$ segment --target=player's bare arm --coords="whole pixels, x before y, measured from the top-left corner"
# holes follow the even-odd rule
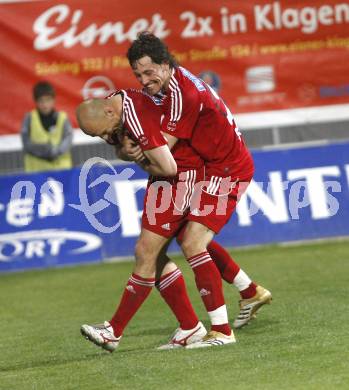
[[[137,143],[127,136],[124,136],[123,143],[120,149],[118,157],[126,161],[134,161],[137,163],[146,162],[146,157],[141,148]],[[170,151],[179,139],[167,133],[161,132],[167,141]]]
[[[174,162],[172,156],[173,155],[169,156],[167,152],[167,148],[163,148],[166,152],[167,157],[164,160],[162,155],[163,151],[158,153],[157,148],[152,149],[147,152],[143,152],[141,148],[137,143],[127,136],[125,136],[122,143],[118,156],[122,159],[128,161],[133,161],[137,163],[140,167],[149,173],[153,175],[160,176],[173,176],[167,173],[174,172]],[[150,159],[145,155],[150,153]],[[175,142],[172,141],[173,146]],[[149,160],[152,159],[152,162]]]
[[[141,163],[142,168],[152,175],[157,176],[175,176],[177,172],[177,165],[172,155],[168,146],[165,145],[143,152],[149,161],[149,163]]]
[[[168,144],[169,149],[171,150],[178,140],[179,139],[167,133],[161,131],[161,132],[166,139]]]

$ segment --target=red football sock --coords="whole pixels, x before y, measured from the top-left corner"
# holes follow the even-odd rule
[[[227,282],[231,284],[233,283],[235,277],[238,273],[240,269],[239,265],[234,261],[230,255],[219,243],[215,241],[211,241],[209,245],[207,246],[207,250],[218,269],[220,273],[222,278]]]
[[[247,289],[240,291],[240,296],[241,294],[242,299],[247,299],[251,298],[256,295],[257,291],[256,290],[257,285],[253,282],[251,282],[251,283]]]
[[[219,244],[215,241],[211,241],[207,248],[208,251],[212,258],[212,259],[219,270],[222,277],[227,283],[234,284],[238,288],[240,292],[240,296],[244,299],[252,298],[256,293],[256,289],[257,285],[250,280],[246,273],[242,271],[239,273],[240,269],[239,265],[235,262],[228,252]],[[239,275],[238,280],[234,280],[238,274]],[[247,284],[248,288],[244,288]]]
[[[214,325],[211,326],[211,330],[219,332],[229,336],[230,334],[231,336],[231,329],[229,324],[227,323],[228,324]]]
[[[198,323],[198,318],[193,308],[188,296],[185,283],[181,272],[177,267],[177,269],[162,276],[156,284],[157,287],[162,297],[171,309],[178,321],[182,329],[185,330],[193,329]]]
[[[189,258],[188,261],[194,271],[196,284],[204,304],[211,320],[213,330],[219,331],[230,336],[231,332],[228,322],[227,313],[223,293],[221,276],[218,270],[207,251],[205,251]]]
[[[155,283],[155,278],[143,278],[133,273],[128,281],[121,300],[117,310],[111,320],[109,321],[113,329],[115,337],[118,337],[122,335],[124,329],[142,304],[148,296],[151,290]]]

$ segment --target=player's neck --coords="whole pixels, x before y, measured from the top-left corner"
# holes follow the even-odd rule
[[[171,78],[174,73],[174,68],[169,68],[169,72],[168,77],[164,83],[162,89],[163,92],[166,93],[168,91]]]

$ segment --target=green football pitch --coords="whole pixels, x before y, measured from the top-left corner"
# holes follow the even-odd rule
[[[167,340],[176,327],[176,321],[155,290],[128,326],[119,348],[111,355],[82,338],[79,331],[81,323],[96,323],[109,318],[113,312],[132,268],[131,262],[103,264],[0,275],[0,390],[22,389],[58,390],[73,389],[235,389],[316,390],[349,389],[349,240],[294,246],[273,246],[233,251],[233,256],[246,272],[258,282],[273,292],[273,303],[262,308],[256,320],[246,327],[235,332],[238,342],[234,345],[198,350],[157,351],[156,347]],[[196,291],[192,273],[182,257],[175,257],[185,276],[192,301],[201,319],[208,325],[207,316]],[[225,295],[231,321],[238,312],[238,294],[234,287],[225,284]]]

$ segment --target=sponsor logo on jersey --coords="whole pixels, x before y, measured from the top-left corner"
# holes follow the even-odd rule
[[[142,135],[139,139],[139,141],[142,145],[146,145],[150,142],[149,141],[146,136]]]
[[[193,82],[195,86],[200,92],[204,92],[206,90],[203,84],[202,80],[201,80],[186,69],[182,67],[179,67],[185,77],[186,77]]]
[[[178,123],[174,122],[168,122],[167,126],[167,130],[171,131],[175,131],[176,127],[176,124]]]

